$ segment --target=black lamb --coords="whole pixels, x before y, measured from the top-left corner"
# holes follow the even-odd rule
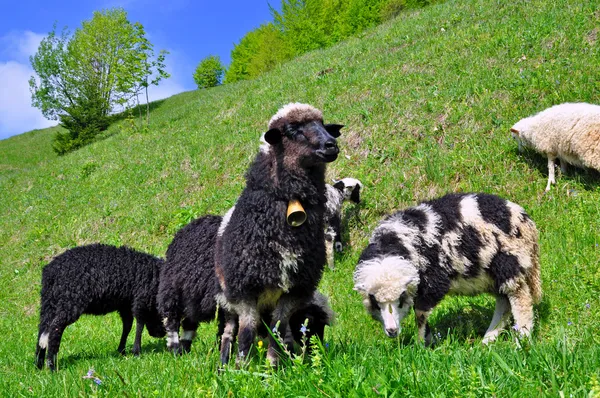
[[[117,247],[101,244],[93,244],[73,248],[56,257],[44,267],[42,274],[41,305],[38,341],[36,349],[36,363],[38,368],[43,368],[47,350],[48,356],[46,363],[51,370],[56,370],[56,361],[62,335],[66,327],[78,320],[82,314],[102,315],[118,310],[123,323],[123,328],[118,350],[121,354],[125,353],[125,345],[135,317],[136,323],[136,333],[132,353],[139,355],[141,347],[141,335],[145,325],[152,337],[163,337],[165,333],[157,310],[156,301],[160,269],[163,263],[162,259],[125,247]]]
[[[159,286],[158,307],[161,314],[164,318],[167,335],[167,347],[177,353],[189,352],[198,326],[200,322],[209,322],[217,317],[219,323],[218,338],[222,337],[224,325],[224,315],[222,309],[217,315],[217,306],[216,297],[221,291],[215,272],[214,263],[214,245],[222,216],[206,215],[195,220],[177,232],[167,251],[166,262],[162,268]],[[325,326],[331,324],[334,316],[328,304],[326,297],[316,291],[314,298],[306,306],[296,309],[291,319],[292,340],[300,343],[302,336],[302,325],[308,318],[308,330],[305,334],[307,339],[316,334],[322,340]],[[180,323],[184,333],[179,340]],[[269,335],[265,328],[260,334],[264,336]]]
[[[215,270],[223,291],[218,301],[228,314],[221,345],[221,362],[228,362],[235,329],[239,318],[238,347],[238,360],[243,360],[254,341],[262,313],[271,313],[271,329],[279,328],[280,335],[285,336],[292,311],[310,301],[321,278],[326,260],[324,235],[325,191],[324,179],[326,163],[336,160],[339,151],[336,140],[342,125],[323,124],[322,112],[308,105],[295,103],[284,106],[271,120],[263,139],[270,145],[270,150],[259,152],[246,174],[246,186],[233,209],[225,216],[216,241]],[[290,202],[298,200],[306,212],[306,221],[298,226],[289,225],[286,220],[286,211]],[[271,336],[267,356],[272,365],[277,363],[276,342]]]

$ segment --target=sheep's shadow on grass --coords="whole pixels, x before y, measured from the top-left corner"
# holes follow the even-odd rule
[[[564,175],[560,169],[560,163],[557,159],[555,162],[555,170],[557,185],[559,185],[562,180],[574,180],[583,185],[583,188],[587,191],[594,190],[600,187],[600,171],[589,168],[582,168],[570,165],[567,166],[567,171]],[[547,158],[530,149],[525,149],[522,153],[515,147],[514,152],[519,158],[523,159],[528,166],[536,169],[546,178],[544,181],[544,188],[548,177],[548,165]]]
[[[131,351],[132,345],[128,345],[124,354],[119,353],[116,346],[108,351],[99,351],[94,349],[86,350],[69,355],[61,356],[59,351],[58,364],[59,368],[65,368],[76,364],[84,360],[97,360],[103,358],[116,358],[135,357]],[[156,340],[151,342],[142,344],[141,351],[139,357],[153,353],[157,353],[166,351],[166,346],[163,340]]]
[[[492,302],[491,305],[471,304],[460,306],[456,305],[448,309],[434,322],[430,322],[430,327],[434,337],[432,347],[450,338],[465,342],[483,338],[493,317],[495,307]],[[534,307],[534,334],[540,323],[544,323],[550,315],[552,306],[548,298],[544,297],[541,303]],[[507,324],[505,330],[511,330],[514,322],[512,314]]]

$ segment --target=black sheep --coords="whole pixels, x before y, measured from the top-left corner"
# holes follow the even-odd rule
[[[77,321],[82,314],[103,315],[118,310],[123,323],[123,328],[118,351],[124,354],[126,341],[135,317],[136,323],[136,333],[132,352],[139,356],[141,345],[141,335],[145,325],[152,337],[163,337],[165,333],[157,310],[156,301],[160,268],[163,263],[162,259],[124,247],[117,247],[100,244],[94,244],[73,248],[56,257],[44,267],[42,274],[41,305],[38,341],[36,349],[36,363],[38,368],[43,368],[47,350],[48,352],[47,365],[52,370],[56,370],[56,360],[63,332],[67,326]]]
[[[164,318],[167,335],[167,347],[176,352],[180,350],[189,351],[198,326],[200,322],[207,322],[215,319],[217,307],[216,296],[221,291],[214,271],[214,249],[217,232],[222,219],[220,216],[208,215],[195,220],[177,232],[173,240],[167,249],[166,262],[161,271],[158,299],[158,307],[161,314]],[[183,332],[180,344],[178,333],[182,322]],[[222,325],[218,334],[222,334]],[[222,314],[219,319],[223,319]]]
[[[165,321],[168,348],[178,353],[189,352],[198,326],[200,322],[208,322],[216,318],[219,322],[218,339],[223,335],[224,315],[221,309],[217,315],[216,297],[221,291],[215,274],[214,261],[214,245],[222,216],[206,215],[195,220],[177,232],[167,251],[166,262],[161,271],[158,298],[158,308]],[[316,292],[314,297],[307,306],[296,309],[290,322],[293,333],[292,340],[301,341],[302,334],[300,330],[305,319],[309,319],[307,336],[316,335],[323,340],[324,327],[331,324],[334,315],[329,307],[326,297]],[[179,340],[180,322],[183,329],[183,334]],[[267,336],[267,331],[263,330],[260,335]]]
[[[279,332],[285,337],[291,312],[309,302],[321,278],[326,259],[324,239],[325,183],[324,179],[326,163],[336,160],[339,151],[336,140],[342,125],[324,125],[321,111],[310,106],[296,103],[286,105],[272,118],[263,139],[270,145],[270,151],[261,150],[246,174],[246,186],[233,209],[224,218],[217,239],[215,257],[216,273],[223,291],[218,300],[222,307],[239,318],[238,347],[238,358],[243,359],[250,349],[263,313],[271,313],[271,330],[279,324]],[[221,347],[221,362],[228,362],[237,321],[235,316],[230,316],[226,321]],[[307,214],[306,222],[298,226],[290,226],[286,220],[287,205],[294,200],[299,201]],[[267,356],[272,365],[277,363],[276,342],[271,338]]]

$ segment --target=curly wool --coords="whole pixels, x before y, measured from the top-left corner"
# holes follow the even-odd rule
[[[358,290],[365,291],[374,295],[377,301],[382,302],[389,302],[397,300],[404,291],[408,291],[411,296],[415,294],[420,280],[418,271],[410,262],[399,256],[392,256],[390,257],[381,257],[361,262],[355,271],[353,276],[355,285]]]
[[[73,248],[54,258],[42,271],[41,305],[37,357],[39,367],[43,366],[45,351],[48,347],[49,367],[54,368],[56,355],[63,330],[78,319],[83,314],[101,315],[116,311],[120,312],[126,330],[126,318],[135,318],[138,326],[145,325],[152,336],[161,338],[164,334],[156,303],[160,269],[163,263],[163,259],[125,247],[117,247],[101,244],[94,244]],[[126,334],[119,345],[120,352],[124,350]],[[140,341],[136,338],[133,351],[139,350]]]
[[[184,349],[189,350],[193,337],[200,322],[207,322],[215,319],[217,311],[216,295],[221,291],[214,271],[214,247],[218,229],[223,218],[219,216],[207,215],[193,221],[177,232],[166,253],[166,261],[161,271],[157,300],[159,310],[164,319],[165,326],[167,330],[169,348],[178,349],[179,340],[178,335],[180,324],[183,318],[183,325],[185,345]]]
[[[511,129],[513,136],[522,146],[529,147],[547,156],[550,161],[557,159],[579,167],[587,167],[600,170],[600,106],[586,103],[566,103],[551,107],[533,116],[525,118],[516,123]],[[550,177],[548,187],[553,180],[554,171],[553,166],[549,165]]]
[[[281,108],[270,120],[268,126],[269,130],[274,128],[281,129],[286,124],[295,124],[306,123],[310,121],[316,121],[323,122],[323,116],[321,111],[308,104],[296,103],[289,103]]]

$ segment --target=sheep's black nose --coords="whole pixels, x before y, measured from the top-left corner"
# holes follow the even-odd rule
[[[333,150],[337,148],[337,145],[335,140],[330,140],[326,142],[325,141],[324,148],[326,150]]]

